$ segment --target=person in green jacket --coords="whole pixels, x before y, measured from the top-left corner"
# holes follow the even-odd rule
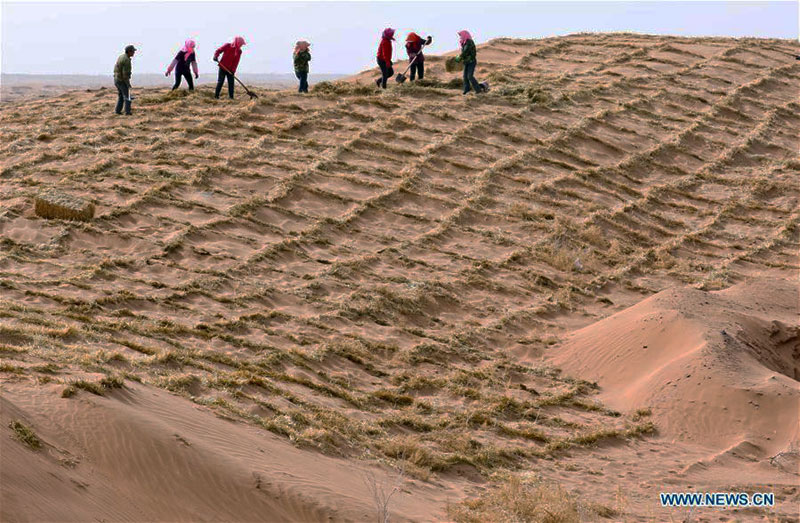
[[[114,79],[115,85],[118,91],[118,99],[115,110],[116,114],[120,115],[124,106],[126,115],[131,115],[131,105],[132,99],[130,93],[130,81],[132,74],[132,64],[131,59],[134,55],[137,49],[132,45],[127,45],[124,53],[118,57],[114,69]]]
[[[303,40],[296,42],[293,54],[293,60],[295,73],[300,83],[298,91],[300,93],[308,93],[308,84],[309,62],[312,59],[309,51],[310,43]]]
[[[463,72],[464,89],[463,94],[467,94],[472,88],[477,93],[483,92],[483,87],[477,81],[474,76],[475,69],[477,64],[476,54],[476,47],[469,32],[465,30],[461,30],[458,34],[461,47],[461,54],[456,59],[457,62],[462,62],[464,67]]]

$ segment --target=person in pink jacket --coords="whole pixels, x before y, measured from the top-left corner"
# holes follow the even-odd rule
[[[189,70],[190,64],[193,70],[195,79],[199,76],[195,50],[196,44],[193,39],[187,39],[184,45],[176,55],[166,71],[165,76],[169,76],[174,69],[175,71],[175,82],[171,90],[177,89],[180,85],[182,77],[186,79],[189,90],[194,90],[193,81]]]

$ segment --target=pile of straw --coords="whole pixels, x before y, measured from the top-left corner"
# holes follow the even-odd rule
[[[463,68],[463,63],[456,61],[456,56],[447,58],[445,62],[445,68],[447,72],[452,72],[461,71]]]
[[[48,218],[89,221],[94,217],[95,207],[92,203],[76,197],[50,189],[37,195],[34,200],[35,214],[43,218]]]

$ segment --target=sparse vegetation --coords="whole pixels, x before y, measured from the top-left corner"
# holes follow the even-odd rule
[[[538,481],[523,481],[516,477],[511,477],[499,485],[491,488],[485,494],[457,505],[451,505],[448,509],[448,515],[459,523],[500,523],[521,521],[535,523],[569,523],[581,521],[578,501],[560,485]]]
[[[405,478],[405,470],[402,468],[392,475],[395,477],[382,481],[377,479],[374,473],[365,473],[363,480],[371,495],[376,517],[378,523],[390,523],[390,505],[393,496],[401,491]]]
[[[79,390],[83,390],[99,396],[104,396],[108,390],[116,388],[122,388],[124,385],[124,380],[118,376],[106,376],[97,382],[82,380],[77,380],[71,381],[68,385],[62,392],[61,397],[66,398],[74,396]]]
[[[28,425],[19,420],[14,420],[10,422],[9,426],[13,432],[15,438],[32,449],[33,450],[39,450],[42,446],[42,442]]]

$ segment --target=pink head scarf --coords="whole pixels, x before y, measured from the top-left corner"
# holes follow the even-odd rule
[[[191,39],[187,39],[184,45],[180,50],[185,53],[184,56],[184,61],[188,60],[190,56],[194,53],[196,45],[195,40]]]
[[[391,28],[385,28],[382,34],[382,38],[392,40],[394,40],[393,35],[394,37],[395,30]]]
[[[463,30],[458,32],[459,40],[460,45],[463,46],[466,42],[468,40],[472,39],[471,35],[467,30]]]
[[[240,36],[236,36],[233,41],[233,46],[239,48],[247,44],[244,38]]]
[[[305,51],[310,47],[310,43],[304,40],[299,40],[301,41],[297,41],[294,50],[294,54]]]

